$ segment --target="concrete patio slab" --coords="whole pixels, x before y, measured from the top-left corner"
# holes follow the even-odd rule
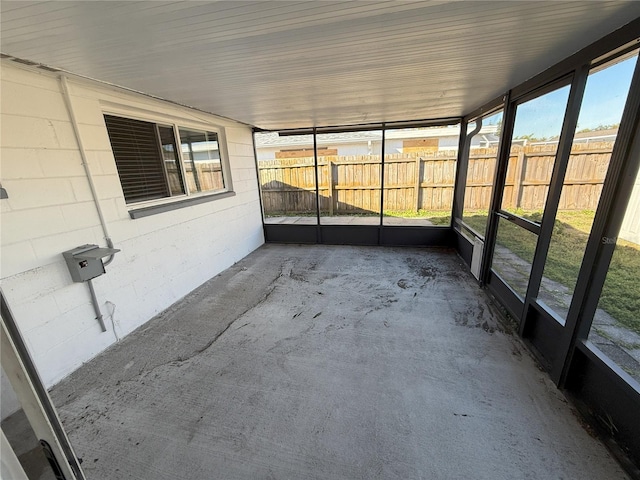
[[[575,412],[514,336],[453,251],[439,249],[265,245],[72,374],[51,392],[89,479],[463,479],[624,479],[628,478],[603,445],[585,430]]]

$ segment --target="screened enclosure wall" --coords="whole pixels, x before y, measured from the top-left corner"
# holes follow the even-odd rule
[[[257,132],[254,136],[265,223],[270,224],[315,224],[332,225],[450,226],[460,130],[460,124],[438,126],[342,129],[326,133]]]
[[[474,274],[504,308],[556,385],[570,389],[599,418],[606,418],[614,437],[640,461],[640,315],[640,200],[638,173],[640,161],[640,70],[636,43],[611,50],[611,42],[589,50],[512,90],[462,119],[426,122],[255,133],[255,141],[267,240],[312,243],[455,246]],[[385,234],[395,236],[385,244]]]
[[[556,69],[554,74],[528,87],[516,89],[478,112],[462,119],[467,133],[465,147],[458,161],[462,173],[457,184],[459,203],[454,224],[460,252],[470,266],[478,262],[478,278],[498,300],[517,324],[520,335],[528,340],[536,357],[558,385],[565,386],[583,402],[585,412],[640,462],[640,422],[637,413],[640,409],[640,146],[640,69],[634,44],[610,53],[587,54],[571,67]],[[475,145],[488,124],[501,125],[483,145]]]
[[[278,132],[254,133],[254,140],[257,147],[256,152],[265,223],[280,223],[317,224],[317,218],[316,213],[317,207],[316,184],[313,135],[302,135],[285,137],[280,137]],[[282,143],[281,138],[285,140],[285,147]]]

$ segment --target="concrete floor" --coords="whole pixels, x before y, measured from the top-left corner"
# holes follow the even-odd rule
[[[510,332],[453,251],[434,249],[266,245],[214,279],[66,379],[51,392],[89,479],[475,479],[623,479],[627,477],[602,444],[589,434],[565,399]]]

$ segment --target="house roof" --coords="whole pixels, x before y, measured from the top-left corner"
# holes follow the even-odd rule
[[[416,129],[389,129],[385,131],[385,140],[402,139],[412,139],[454,137],[459,135],[460,129],[458,125],[444,127],[432,127]],[[289,135],[281,136],[276,132],[268,132],[255,135],[256,148],[301,146],[313,144],[313,139],[311,135]],[[356,131],[350,132],[318,134],[318,143],[322,145],[357,143],[382,140],[380,131]],[[497,139],[495,135],[498,125],[487,125],[482,127],[479,133],[486,135],[492,140]]]
[[[164,98],[266,129],[355,124],[462,116],[639,16],[640,1],[488,1],[466,2],[444,0],[410,1],[232,1],[203,2],[133,1],[34,1],[1,1],[2,53]]]
[[[618,130],[617,128],[613,129],[606,129],[596,130],[580,131],[575,133],[574,138],[577,139],[587,139],[609,138],[617,136]]]

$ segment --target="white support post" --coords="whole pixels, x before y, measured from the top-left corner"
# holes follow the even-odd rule
[[[80,469],[80,478],[75,474],[65,455],[61,444],[46,413],[43,405],[33,384],[17,349],[7,329],[4,318],[0,317],[1,321],[0,342],[0,350],[1,364],[19,400],[23,410],[38,440],[44,440],[49,444],[54,455],[66,480],[84,480],[84,475]],[[68,437],[61,440],[70,447]],[[11,476],[6,477],[1,478],[15,478]]]
[[[3,431],[1,432],[0,459],[0,479],[23,480],[29,480],[13,449],[9,443]]]

